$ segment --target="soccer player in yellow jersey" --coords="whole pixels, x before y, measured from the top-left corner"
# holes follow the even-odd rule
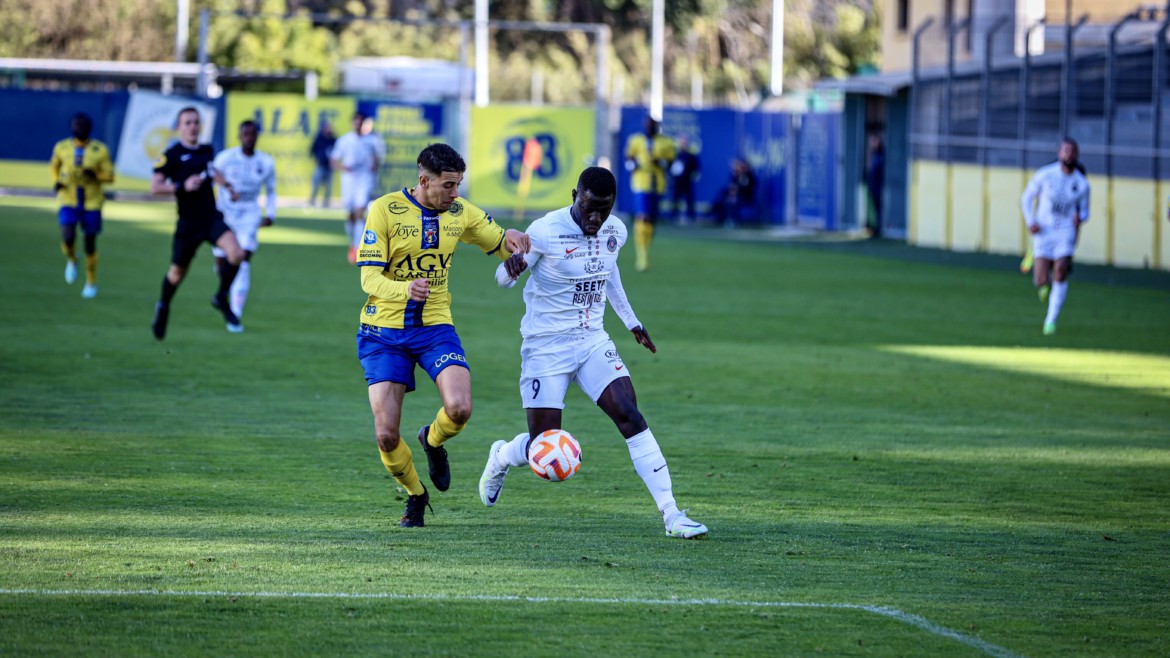
[[[418,184],[414,187],[382,196],[370,204],[358,257],[362,288],[369,296],[362,309],[356,341],[358,356],[364,371],[382,463],[409,494],[401,527],[422,527],[429,494],[413,467],[411,448],[400,437],[401,406],[406,393],[415,389],[414,370],[417,363],[435,381],[443,403],[433,422],[421,428],[417,436],[427,456],[430,479],[441,492],[450,486],[450,470],[444,443],[462,431],[472,412],[470,373],[465,353],[452,323],[448,275],[457,242],[473,244],[505,261],[512,253],[528,253],[529,237],[518,230],[501,228],[487,213],[457,196],[466,168],[463,158],[447,144],[431,144],[418,155]]]
[[[66,282],[72,284],[76,279],[77,272],[75,242],[78,222],[83,228],[86,257],[86,282],[81,297],[89,299],[97,295],[97,270],[98,258],[96,242],[102,226],[101,210],[104,202],[103,185],[114,181],[114,171],[108,147],[103,143],[90,138],[93,126],[92,120],[87,114],[79,113],[73,116],[70,123],[71,137],[60,141],[55,145],[51,157],[50,168],[59,205],[59,220],[62,238],[62,250],[67,260],[65,275]]]
[[[666,169],[677,154],[673,140],[661,134],[659,124],[653,117],[647,116],[644,125],[644,132],[631,135],[627,141],[625,152],[627,170],[631,172],[630,184],[634,197],[635,214],[634,237],[636,258],[635,263],[637,272],[646,271],[649,267],[649,251],[658,217],[659,200],[666,190]]]

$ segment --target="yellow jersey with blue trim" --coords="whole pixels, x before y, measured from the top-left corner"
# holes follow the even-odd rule
[[[632,191],[638,193],[647,193],[666,194],[666,168],[676,155],[676,149],[672,138],[659,134],[648,136],[644,133],[637,133],[630,136],[627,141],[625,155],[626,159],[636,165],[630,176],[630,186]]]
[[[357,263],[361,270],[362,289],[369,295],[360,315],[360,323],[386,328],[404,328],[453,324],[448,278],[456,245],[460,242],[476,245],[487,254],[506,260],[510,254],[504,243],[505,229],[495,222],[489,214],[460,197],[444,212],[424,207],[404,188],[383,196],[370,203]],[[408,287],[416,278],[429,281],[429,297],[421,302],[410,299]]]
[[[62,186],[57,192],[58,207],[69,207],[92,211],[101,209],[104,202],[103,185],[114,181],[114,168],[108,147],[98,140],[90,139],[81,143],[74,138],[66,138],[56,143],[53,149],[50,164],[50,171],[54,181]],[[93,175],[88,177],[85,170],[91,171]]]

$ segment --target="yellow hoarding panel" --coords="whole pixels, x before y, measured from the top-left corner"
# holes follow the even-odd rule
[[[469,201],[501,216],[520,215],[528,211],[542,212],[568,205],[572,202],[571,194],[580,173],[593,160],[595,152],[595,115],[592,109],[528,107],[524,106],[489,106],[473,108],[471,120],[471,149],[467,176]]]
[[[350,130],[356,102],[353,98],[320,98],[310,101],[298,94],[231,93],[226,101],[225,147],[238,146],[238,125],[247,118],[257,122],[261,131],[256,148],[273,156],[276,164],[277,193],[280,198],[308,199],[311,189],[311,180],[315,165],[310,149],[322,122],[329,121],[336,137]]]

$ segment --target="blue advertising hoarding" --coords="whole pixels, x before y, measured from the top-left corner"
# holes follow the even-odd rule
[[[740,157],[750,164],[757,178],[754,217],[760,223],[784,223],[786,163],[789,115],[780,113],[746,112],[727,109],[695,109],[670,107],[664,110],[661,126],[664,134],[676,140],[685,134],[700,160],[703,173],[696,184],[696,199],[700,215],[708,215],[730,181],[732,160]],[[622,165],[626,143],[630,135],[643,130],[646,107],[623,107],[614,168],[618,176],[619,190],[618,209],[627,215],[632,215],[632,197],[629,186],[629,174]],[[661,204],[660,218],[670,220],[673,216],[669,191]]]

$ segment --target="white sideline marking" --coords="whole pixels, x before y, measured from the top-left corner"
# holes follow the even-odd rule
[[[831,609],[864,611],[890,618],[935,635],[951,639],[998,658],[1021,658],[1016,653],[985,641],[936,624],[921,616],[882,606],[842,603],[790,602],[763,601],[759,602],[716,599],[666,599],[546,597],[507,595],[469,595],[370,593],[185,591],[165,590],[64,590],[8,589],[0,588],[0,595],[79,596],[160,596],[183,597],[228,597],[399,600],[409,601],[420,600],[462,602],[486,601],[503,602],[660,605],[673,605]]]

